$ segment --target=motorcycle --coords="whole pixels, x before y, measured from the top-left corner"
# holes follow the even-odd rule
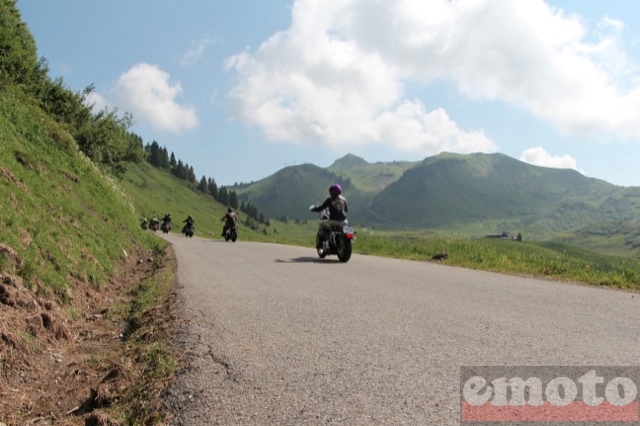
[[[192,224],[187,224],[184,229],[184,234],[188,237],[193,237],[195,230],[195,226]]]
[[[160,222],[156,219],[152,219],[150,223],[150,229],[155,232],[156,231],[159,229]]]
[[[320,212],[320,217],[321,221],[327,221],[330,225],[330,235],[328,240],[323,240],[319,230],[316,236],[316,249],[319,257],[324,258],[328,255],[337,255],[338,259],[343,263],[350,260],[352,252],[352,245],[356,240],[355,236],[356,231],[344,223],[329,222],[329,209],[325,209]],[[316,208],[312,204],[309,209]]]
[[[166,234],[170,232],[172,228],[171,222],[165,221],[163,221],[161,225],[161,231]]]
[[[226,242],[230,240],[235,243],[238,237],[239,231],[236,225],[233,225],[226,230],[224,236]]]

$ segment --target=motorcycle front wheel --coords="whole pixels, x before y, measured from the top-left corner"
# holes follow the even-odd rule
[[[327,254],[322,245],[322,241],[319,235],[317,235],[316,240],[316,249],[319,257],[321,258],[325,258],[327,255]]]

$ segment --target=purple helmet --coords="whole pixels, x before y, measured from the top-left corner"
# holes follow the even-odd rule
[[[333,197],[341,194],[342,193],[342,189],[340,185],[338,184],[334,184],[330,186],[329,191],[330,195]]]

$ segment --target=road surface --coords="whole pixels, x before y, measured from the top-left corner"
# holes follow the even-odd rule
[[[575,366],[636,365],[640,357],[637,334],[640,324],[640,294],[523,278],[445,266],[428,262],[402,261],[354,254],[350,262],[340,264],[335,256],[318,259],[314,249],[240,241],[235,243],[171,234],[164,237],[173,244],[178,264],[178,291],[181,296],[186,324],[179,341],[191,364],[170,389],[166,402],[175,415],[174,425],[273,425],[329,424],[452,425],[460,422],[460,366],[544,365]]]

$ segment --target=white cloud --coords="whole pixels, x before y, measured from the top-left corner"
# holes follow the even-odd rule
[[[137,122],[147,122],[157,129],[172,132],[178,134],[183,131],[195,128],[199,124],[195,108],[179,104],[175,98],[183,91],[179,82],[171,83],[169,74],[163,71],[156,66],[143,63],[139,63],[121,75],[112,90],[113,95],[119,106],[124,110],[131,112]]]
[[[576,160],[571,155],[554,156],[550,154],[543,148],[538,146],[539,147],[530,148],[525,150],[520,157],[520,160],[534,165],[546,167],[565,169],[573,169],[579,171]]]
[[[443,121],[441,112],[427,110],[420,100],[404,99],[402,70],[378,51],[368,50],[344,28],[352,22],[342,14],[350,15],[354,6],[366,6],[369,2],[339,2],[321,5],[313,1],[297,1],[293,8],[293,21],[290,29],[276,34],[262,44],[256,53],[244,52],[229,58],[226,66],[237,73],[240,81],[232,88],[231,96],[235,103],[235,115],[245,122],[261,127],[269,139],[299,143],[324,144],[331,147],[355,146],[372,143],[393,145],[401,150],[432,154],[452,145],[467,151],[494,150],[496,146],[481,132],[465,133],[448,116]]]
[[[442,68],[433,78],[451,78],[462,92],[482,99],[499,100],[527,109],[534,115],[551,123],[564,132],[583,135],[595,132],[611,132],[622,138],[640,138],[640,128],[634,124],[640,108],[640,92],[637,85],[630,84],[633,67],[620,47],[619,37],[622,26],[619,21],[604,19],[592,35],[578,18],[551,8],[541,0],[523,2],[483,0],[479,1],[461,1],[452,3],[453,13],[450,24],[456,29],[440,43],[424,46],[430,51],[438,50],[439,54],[434,59]]]
[[[605,17],[591,33],[580,18],[548,5],[542,0],[399,0],[391,2],[372,2],[368,0],[346,0],[320,3],[315,0],[296,0],[293,6],[291,27],[270,37],[255,52],[245,51],[228,59],[227,66],[239,79],[231,92],[236,116],[248,124],[260,126],[270,139],[302,143],[322,143],[329,146],[359,145],[373,143],[394,145],[399,149],[427,154],[455,148],[458,152],[491,151],[497,147],[481,129],[461,129],[457,122],[436,104],[429,110],[430,99],[408,99],[408,87],[448,81],[464,95],[483,101],[498,101],[516,106],[568,133],[579,134],[606,132],[618,137],[639,139],[640,89],[637,71],[621,47],[622,22]]]
[[[216,39],[209,37],[205,36],[197,40],[193,40],[190,45],[189,48],[181,58],[180,62],[181,66],[186,67],[190,67],[201,59],[207,47],[212,44],[216,43]]]
[[[490,152],[495,151],[496,147],[481,131],[467,132],[460,130],[443,109],[439,109],[429,112],[425,110],[423,105],[418,102],[405,102],[394,110],[383,113],[376,121],[383,140],[392,140],[397,150],[401,152],[416,153],[427,156],[441,151],[462,152]]]

